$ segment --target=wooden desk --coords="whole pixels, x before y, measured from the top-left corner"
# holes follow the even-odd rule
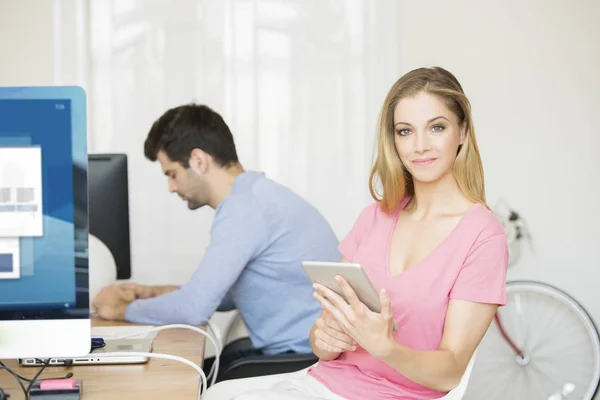
[[[85,365],[66,367],[47,367],[39,378],[44,379],[63,376],[69,372],[74,373],[73,378],[82,379],[82,400],[116,399],[136,399],[153,400],[176,399],[196,399],[200,377],[194,369],[177,361],[152,358],[146,364],[128,365]],[[201,366],[203,358],[205,339],[198,333],[184,329],[169,329],[158,333],[153,342],[153,352],[183,357]],[[6,371],[0,369],[0,387],[11,395],[10,400],[24,399],[23,392],[13,376]],[[16,360],[5,360],[4,363],[15,372],[27,378],[32,378],[38,371],[38,367],[19,367]],[[92,320],[92,326],[130,325],[111,321]]]

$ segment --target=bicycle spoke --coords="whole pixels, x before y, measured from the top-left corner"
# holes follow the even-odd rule
[[[509,399],[546,400],[551,394],[559,392],[566,383],[575,384],[575,390],[569,399],[590,400],[600,378],[600,339],[587,314],[572,298],[542,283],[518,282],[507,285],[507,305],[499,310],[500,321],[506,333],[518,348],[523,350],[527,358],[521,366],[515,353],[495,322],[488,330],[480,346],[473,374],[475,381],[470,384],[465,399]]]

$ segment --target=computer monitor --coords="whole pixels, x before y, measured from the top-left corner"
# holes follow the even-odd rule
[[[89,213],[89,232],[105,244],[113,255],[117,268],[117,279],[130,279],[131,273],[129,206],[127,154],[88,154]]]
[[[90,326],[87,230],[87,194],[86,173],[76,175],[73,171],[87,171],[86,123],[86,94],[80,87],[12,87],[0,89],[0,359],[33,358],[50,358],[58,356],[82,356],[90,351]]]

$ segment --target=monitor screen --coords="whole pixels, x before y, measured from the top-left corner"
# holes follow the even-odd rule
[[[74,134],[74,127],[81,116],[75,115],[71,98],[59,96],[55,98],[13,98],[0,96],[0,320],[55,319],[89,318],[87,232],[87,152],[85,135]]]

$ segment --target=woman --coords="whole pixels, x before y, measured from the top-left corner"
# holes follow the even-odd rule
[[[236,400],[262,399],[439,399],[458,385],[469,362],[494,317],[497,307],[506,304],[505,281],[508,257],[506,238],[502,226],[485,204],[483,170],[473,128],[470,104],[456,78],[443,68],[422,68],[410,72],[398,80],[389,91],[381,111],[378,129],[378,155],[371,172],[370,191],[376,202],[362,211],[349,235],[339,244],[344,260],[362,264],[374,285],[380,291],[381,313],[372,312],[358,300],[346,282],[339,279],[349,303],[325,287],[315,284],[315,295],[324,310],[310,333],[311,347],[320,360],[316,366],[297,373],[227,382],[216,386],[214,394],[224,399],[240,393]],[[400,328],[393,332],[393,320]],[[376,185],[382,189],[379,196]]]

